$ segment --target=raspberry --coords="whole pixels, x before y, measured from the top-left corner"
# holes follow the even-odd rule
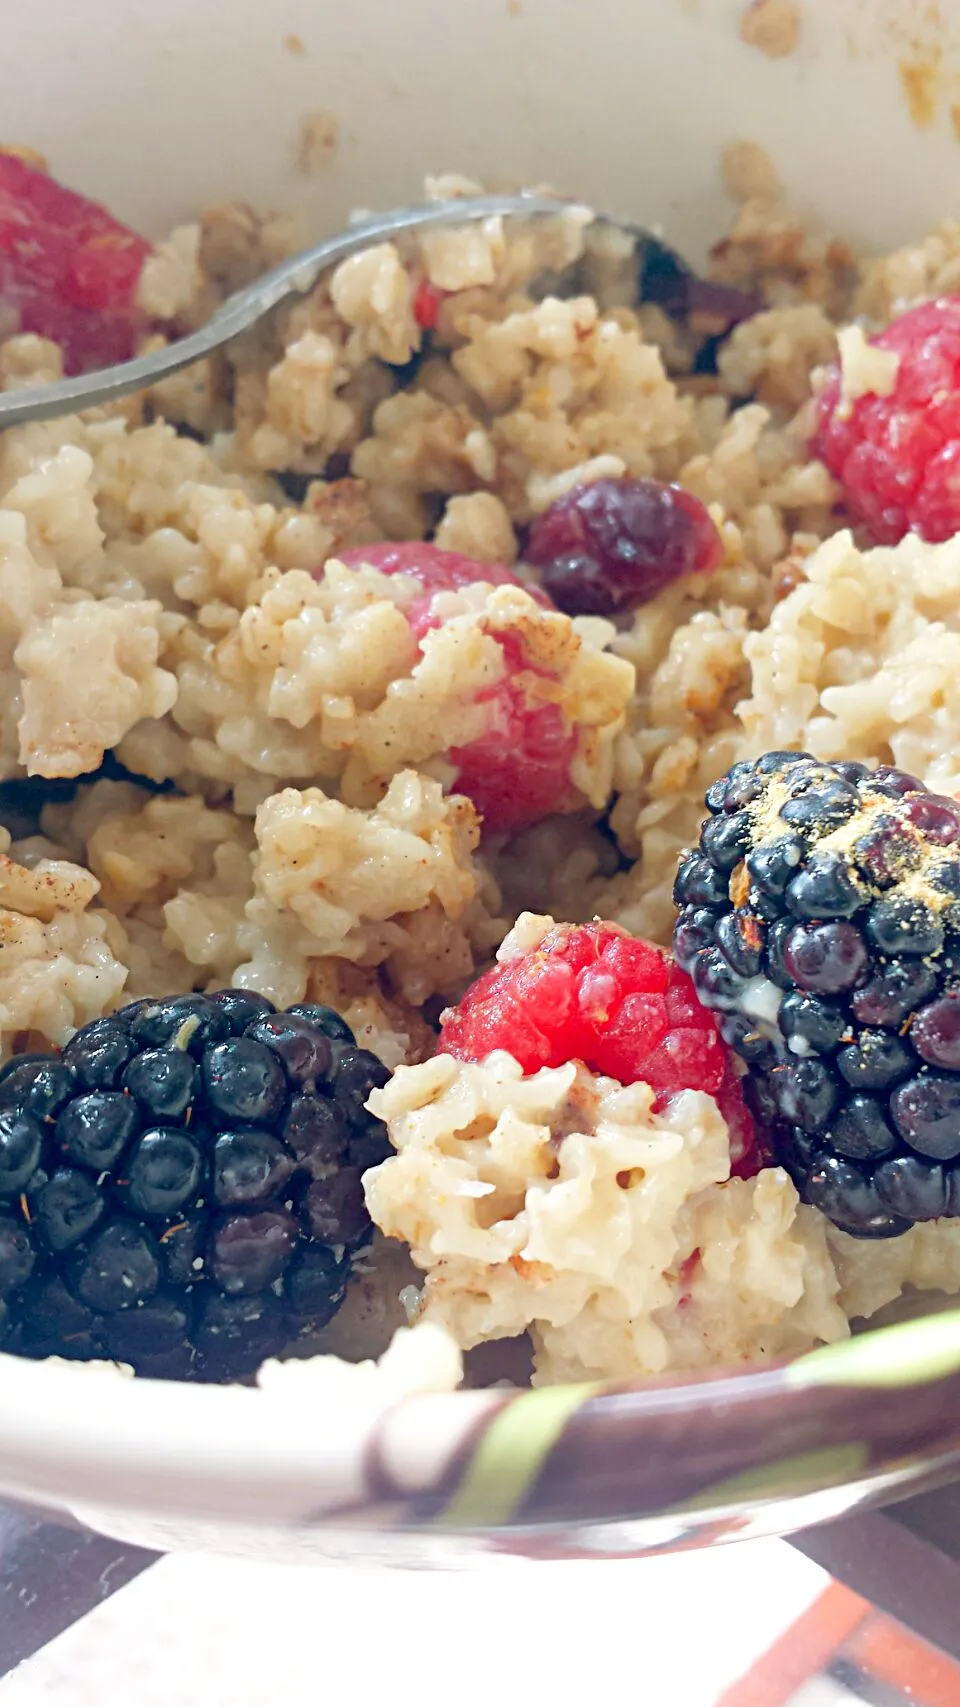
[[[769,1129],[774,1157],[789,1169],[802,1195],[845,1231],[860,1237],[895,1237],[915,1222],[960,1214],[960,808],[904,772],[852,762],[822,763],[806,754],[775,752],[738,764],[711,786],[698,850],[684,857],[677,876],[675,950],[704,1004],[719,1011],[721,1034],[748,1066],[748,1098]]]
[[[731,1130],[731,1158],[740,1165],[753,1144],[752,1128],[728,1049],[720,1037],[716,1021],[698,999],[691,979],[668,954],[606,922],[580,926],[558,925],[551,928],[534,950],[496,965],[480,977],[443,1020],[438,1049],[462,1059],[480,1061],[497,1048],[506,1050],[528,1074],[577,1059],[592,1071],[627,1084],[644,1081],[656,1090],[655,1108],[662,1109],[673,1094],[687,1088],[706,1092],[716,1098]]]
[[[60,1055],[15,1056],[0,1072],[0,1343],[27,1356],[118,1357],[147,1374],[215,1379],[244,1374],[330,1320],[342,1302],[354,1257],[372,1233],[361,1187],[362,1170],[383,1160],[388,1150],[385,1129],[364,1107],[369,1092],[388,1078],[380,1060],[360,1049],[339,1015],[310,1003],[277,1014],[269,1001],[246,990],[136,1002],[79,1030]]]
[[[425,331],[432,330],[436,325],[441,304],[450,293],[432,284],[430,280],[423,276],[418,284],[413,297],[412,310],[415,321]]]
[[[508,830],[531,824],[563,806],[571,791],[569,771],[576,748],[576,734],[559,706],[530,692],[532,677],[553,681],[548,672],[528,659],[521,637],[514,631],[490,631],[504,652],[505,674],[477,697],[489,710],[489,725],[484,734],[466,746],[449,749],[449,758],[457,768],[455,787],[473,801],[489,830]],[[405,613],[418,640],[443,619],[433,612],[436,595],[481,582],[522,587],[540,604],[548,608],[550,601],[538,588],[527,586],[505,566],[480,562],[425,542],[387,543],[344,552],[342,560],[351,568],[367,564],[386,575],[402,573],[418,580],[425,592]]]
[[[846,412],[840,405],[841,379],[839,364],[832,366],[818,401],[817,424],[811,447],[842,486],[845,505],[879,544],[893,544],[911,530],[932,542],[947,540],[960,530],[960,296],[945,296],[911,309],[871,340],[875,348],[896,353],[900,360],[895,386],[889,397],[866,393]]]
[[[133,354],[139,319],[135,303],[136,286],[151,245],[117,221],[102,207],[73,192],[13,154],[0,152],[0,312],[15,314],[17,329],[52,339],[62,348],[65,370],[70,374],[122,361]]]
[[[604,479],[576,486],[553,504],[532,524],[524,559],[541,569],[544,587],[559,608],[573,615],[609,615],[644,604],[677,578],[693,572],[706,573],[717,567],[723,555],[718,532],[701,501],[681,488],[648,478]]]

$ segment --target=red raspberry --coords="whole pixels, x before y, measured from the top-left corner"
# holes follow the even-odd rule
[[[506,668],[503,678],[479,694],[479,701],[489,708],[489,726],[483,735],[466,746],[450,749],[448,756],[458,769],[455,787],[473,801],[489,830],[508,830],[533,823],[564,805],[571,789],[569,770],[576,748],[576,734],[559,706],[530,692],[530,678],[555,679],[528,658],[520,635],[514,630],[492,632],[503,650]],[[483,563],[424,542],[386,543],[346,551],[341,558],[350,568],[368,564],[384,574],[404,573],[420,581],[425,597],[415,601],[406,614],[417,640],[442,620],[434,614],[435,595],[483,581],[495,585],[524,585],[506,566]],[[549,607],[549,601],[538,588],[524,587],[539,604]]]
[[[854,517],[864,523],[876,543],[893,544],[911,530],[933,543],[948,539],[960,530],[960,296],[946,296],[910,309],[871,341],[876,348],[897,353],[900,359],[895,388],[888,397],[869,393],[859,398],[847,413],[839,409],[841,378],[839,364],[834,364],[818,400],[817,425],[811,446],[841,485],[846,506]]]
[[[524,560],[541,568],[544,587],[559,608],[573,615],[610,615],[639,606],[656,596],[664,587],[685,574],[711,572],[722,560],[723,548],[719,534],[702,501],[682,488],[650,479],[630,477],[576,485],[532,523]]]
[[[714,1095],[730,1129],[731,1156],[739,1171],[754,1143],[753,1129],[730,1053],[720,1037],[713,1015],[700,1004],[689,976],[665,952],[609,923],[597,922],[584,926],[554,925],[534,951],[494,966],[474,983],[457,1006],[444,1015],[438,1049],[464,1060],[480,1061],[497,1048],[507,1050],[527,1073],[579,1059],[593,1072],[615,1078],[623,1084],[645,1081],[657,1091],[655,1108],[662,1109],[674,1093],[688,1088]]]
[[[122,361],[133,354],[140,319],[135,304],[136,285],[151,245],[117,221],[102,207],[73,192],[13,154],[0,152],[0,316],[8,317],[18,330],[50,338],[62,347],[65,370],[70,374]]]
[[[432,284],[428,278],[422,277],[414,293],[412,308],[414,320],[424,330],[432,330],[436,325],[441,304],[450,293]]]

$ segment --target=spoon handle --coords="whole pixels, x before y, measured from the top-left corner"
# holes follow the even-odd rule
[[[203,358],[249,328],[288,296],[307,294],[322,271],[374,243],[408,231],[447,224],[462,224],[497,216],[561,215],[570,212],[576,203],[530,193],[455,199],[418,205],[359,220],[345,232],[325,239],[281,264],[245,288],[228,297],[202,327],[160,350],[97,371],[60,380],[48,385],[20,387],[0,395],[0,429],[29,421],[50,419],[103,404],[155,383]]]

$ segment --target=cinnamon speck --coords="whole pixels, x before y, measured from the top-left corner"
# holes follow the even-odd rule
[[[920,129],[929,128],[935,119],[938,102],[941,54],[938,48],[932,47],[919,57],[899,60],[898,67],[901,84],[913,123]]]
[[[331,163],[336,152],[340,130],[339,120],[335,114],[327,111],[318,111],[306,116],[301,123],[297,148],[297,163],[300,171],[308,174],[317,172]]]
[[[289,34],[283,37],[283,45],[285,50],[294,57],[303,57],[306,52],[306,47],[301,37],[296,34]]]
[[[795,51],[800,41],[802,18],[800,7],[796,0],[752,0],[741,17],[739,34],[742,41],[772,59],[787,57]]]

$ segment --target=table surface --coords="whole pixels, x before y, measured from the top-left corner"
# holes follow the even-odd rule
[[[539,1565],[506,1560],[464,1572],[420,1574],[357,1566],[282,1567],[190,1556],[164,1558],[0,1507],[0,1707],[218,1707],[283,1700],[285,1707],[305,1707],[340,1684],[376,1699],[378,1678],[393,1707],[422,1699],[433,1679],[449,1679],[480,1629],[516,1628],[518,1615],[532,1639],[519,1662],[510,1653],[511,1701],[549,1693],[561,1700],[621,1694],[626,1636],[642,1619],[644,1690],[635,1697],[674,1707],[885,1707],[959,1707],[960,1669],[946,1655],[960,1656],[960,1485],[800,1535],[791,1542],[763,1541],[651,1559]],[[564,1630],[562,1655],[537,1632],[555,1631],[557,1606],[576,1609]],[[412,1636],[426,1619],[431,1656],[414,1665]],[[878,1615],[889,1614],[940,1651],[927,1650]],[[905,1694],[890,1683],[905,1671],[912,1683]],[[697,1618],[697,1642],[686,1639],[692,1608]],[[600,1630],[622,1632],[621,1640],[596,1642]]]

